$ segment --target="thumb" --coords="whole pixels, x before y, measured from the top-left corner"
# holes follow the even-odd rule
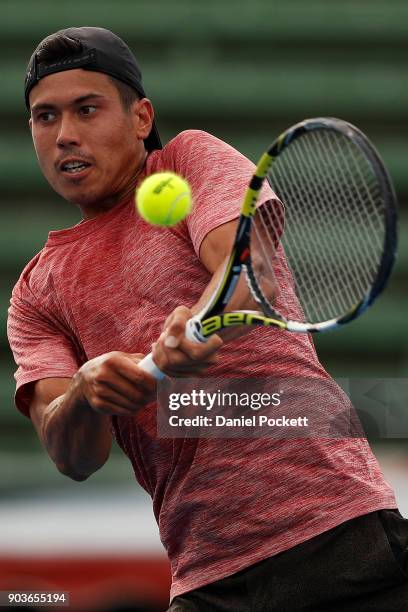
[[[166,326],[164,330],[164,345],[168,348],[177,348],[185,336],[185,329],[187,321],[193,316],[191,310],[184,306],[179,306],[174,310],[170,319],[166,322]]]

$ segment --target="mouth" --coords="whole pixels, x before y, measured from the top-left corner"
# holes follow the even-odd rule
[[[70,159],[64,160],[59,164],[59,170],[65,175],[73,176],[77,176],[83,174],[87,169],[91,167],[90,163],[84,160],[80,159],[74,159]]]

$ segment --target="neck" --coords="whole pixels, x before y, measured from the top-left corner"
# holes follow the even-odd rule
[[[130,200],[133,195],[140,176],[145,166],[148,152],[146,151],[137,167],[130,178],[123,187],[101,201],[96,202],[93,204],[84,205],[78,204],[84,220],[88,220],[96,217],[110,210],[119,204],[128,200]]]

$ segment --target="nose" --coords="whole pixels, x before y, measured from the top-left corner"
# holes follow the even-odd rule
[[[56,142],[57,146],[62,149],[71,146],[80,146],[80,137],[79,133],[78,128],[75,121],[71,116],[63,114],[60,122],[59,129]]]

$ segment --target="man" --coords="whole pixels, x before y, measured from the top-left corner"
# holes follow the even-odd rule
[[[217,335],[200,347],[182,337],[186,320],[200,308],[203,293],[212,289],[232,242],[239,203],[253,168],[246,158],[217,139],[200,131],[184,131],[162,149],[150,102],[145,96],[138,66],[128,47],[111,32],[97,28],[70,28],[45,38],[33,54],[27,73],[25,93],[34,145],[43,174],[59,195],[81,207],[83,221],[75,227],[51,233],[43,250],[26,266],[15,288],[9,313],[9,338],[18,365],[16,403],[20,410],[31,418],[40,438],[59,470],[76,480],[84,480],[107,461],[113,435],[131,461],[138,481],[152,497],[153,508],[170,561],[173,579],[170,611],[262,610],[404,610],[408,600],[407,557],[408,528],[368,446],[364,439],[252,440],[158,439],[153,405],[155,382],[136,365],[143,353],[149,352],[152,341],[155,363],[170,376],[198,374],[238,376],[301,376],[327,379],[309,337],[273,330],[271,344],[256,343],[258,329],[230,343],[225,352]],[[177,171],[191,182],[195,203],[193,214],[173,229],[148,226],[137,216],[132,202],[134,189],[146,175],[163,170]],[[266,187],[260,203],[275,197]],[[241,357],[251,351],[255,356],[251,363]],[[177,306],[187,299],[190,308]]]

